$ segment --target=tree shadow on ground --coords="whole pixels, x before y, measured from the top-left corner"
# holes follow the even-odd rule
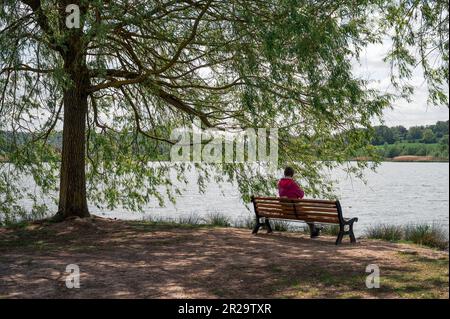
[[[363,240],[354,245],[346,242],[339,246],[334,246],[334,237],[324,237],[313,240],[304,235],[285,233],[251,235],[249,230],[225,228],[195,227],[181,227],[134,222],[123,222],[98,219],[88,225],[73,221],[27,230],[0,232],[0,297],[9,298],[269,298],[353,298],[398,297],[405,293],[428,293],[432,287],[430,278],[425,278],[419,283],[410,281],[420,269],[399,254],[400,250],[417,252],[409,247],[378,241]],[[390,276],[383,289],[366,289],[366,267],[370,264],[378,264],[382,275]],[[65,284],[67,264],[77,264],[80,268],[81,289],[68,289]],[[425,258],[428,263],[437,258],[448,265],[448,257],[443,253],[420,249],[416,258]],[[439,297],[448,297],[448,281],[436,276],[433,283],[434,287],[438,286]],[[424,256],[423,251],[433,256]]]

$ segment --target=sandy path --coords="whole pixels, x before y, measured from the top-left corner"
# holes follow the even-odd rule
[[[368,264],[378,264],[382,274],[404,275],[405,283],[421,269],[403,256],[413,256],[428,260],[444,260],[448,267],[448,253],[410,246],[362,239],[355,245],[348,244],[348,237],[342,246],[335,247],[334,238],[326,237],[312,240],[301,234],[282,233],[251,235],[250,231],[243,229],[196,227],[192,228],[113,221],[96,218],[92,222],[70,221],[60,224],[46,226],[34,225],[30,229],[12,230],[0,229],[0,298],[214,298],[319,297],[324,298],[347,297],[399,297],[395,284],[387,280],[384,288],[368,290],[365,286],[365,269]],[[77,264],[80,268],[81,289],[67,289],[65,283],[67,264]],[[444,278],[423,290],[425,294],[434,285],[438,297],[448,298],[448,276],[446,283]]]

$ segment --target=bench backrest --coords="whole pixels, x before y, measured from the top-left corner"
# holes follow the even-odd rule
[[[307,222],[315,222],[337,224],[343,224],[342,210],[339,201],[307,199],[291,199],[280,197],[252,197],[255,213],[259,217],[263,217],[279,219],[284,219],[301,220]]]

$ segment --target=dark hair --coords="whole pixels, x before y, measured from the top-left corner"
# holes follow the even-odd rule
[[[294,175],[294,171],[292,167],[286,167],[284,171],[284,176],[291,177],[295,176]]]

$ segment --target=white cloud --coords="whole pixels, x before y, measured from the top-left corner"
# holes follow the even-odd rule
[[[445,121],[449,119],[449,109],[446,107],[439,107],[427,105],[427,101],[428,89],[423,77],[422,71],[419,67],[414,72],[411,82],[414,86],[415,92],[410,101],[400,100],[396,101],[393,105],[393,109],[386,110],[383,115],[384,120],[386,125],[390,126],[401,125],[408,127],[418,125],[426,125],[433,124],[438,121]],[[361,54],[359,63],[355,62],[354,67],[355,75],[363,79],[370,81],[370,87],[377,89],[383,92],[391,92],[393,88],[390,81],[390,68],[389,64],[383,61],[390,46],[390,39],[381,44],[373,45],[368,46]],[[380,124],[376,121],[375,124]]]

